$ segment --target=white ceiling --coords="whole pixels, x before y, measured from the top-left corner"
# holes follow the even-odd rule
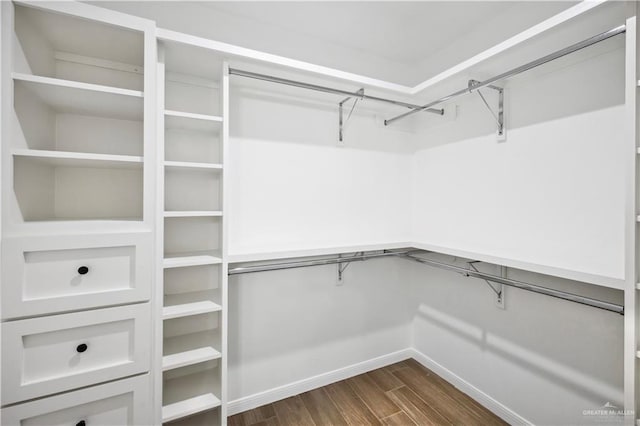
[[[247,1],[196,2],[186,1],[97,1],[90,3],[156,20],[161,27],[243,46],[406,85],[414,85],[451,66],[574,5],[576,1],[334,1]]]

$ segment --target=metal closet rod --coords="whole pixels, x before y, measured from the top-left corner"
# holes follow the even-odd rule
[[[421,108],[410,111],[384,121],[386,126],[393,122],[399,120],[417,112],[427,110],[432,107],[462,95],[467,94],[489,85],[503,79],[511,77],[539,66],[572,53],[620,34],[626,32],[626,25],[622,25],[589,38],[528,63],[515,68],[489,79],[477,83],[424,105]]]
[[[414,256],[415,250],[408,251],[386,251],[382,253],[365,253],[342,257],[336,256],[327,258],[307,260],[271,263],[259,265],[230,268],[227,275],[234,275],[317,266],[347,263],[355,261],[363,261],[376,258],[391,257],[398,257],[414,261],[426,265],[458,273],[468,277],[473,277],[540,294],[609,311],[619,314],[624,315],[624,306],[542,286],[502,277],[433,260]]]
[[[425,111],[440,115],[444,115],[444,110],[440,109],[424,108],[423,106],[364,94],[362,91],[353,92],[298,81],[262,74],[236,69],[230,68],[228,74],[280,84],[321,92],[334,94],[357,98],[364,100],[368,100],[386,103],[404,107],[415,110]]]
[[[400,257],[421,263],[426,265],[459,273],[466,276],[471,277],[478,278],[500,284],[565,300],[597,308],[613,312],[624,315],[624,306],[579,295],[533,284],[472,270],[457,266],[429,259],[418,257],[409,253],[399,254]]]
[[[336,256],[327,258],[286,262],[282,262],[250,266],[232,268],[228,270],[228,275],[233,275],[269,271],[307,267],[333,264],[346,263],[356,261],[362,261],[370,259],[377,258],[396,256],[410,253],[407,251],[396,252],[386,251],[383,253],[366,253],[349,256],[341,257]]]

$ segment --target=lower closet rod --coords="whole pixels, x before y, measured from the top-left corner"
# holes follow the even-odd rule
[[[298,261],[288,262],[283,262],[259,265],[230,268],[227,275],[233,275],[258,272],[279,270],[297,268],[335,264],[347,263],[355,261],[362,261],[370,259],[403,255],[409,253],[408,251],[394,252],[390,251],[386,251],[382,253],[373,253],[349,256],[345,257],[336,257]]]
[[[462,274],[466,276],[486,280],[500,284],[557,298],[601,309],[624,315],[624,306],[579,295],[524,282],[480,272],[449,264],[429,259],[426,259],[412,255],[408,253],[402,253],[397,256],[430,266],[455,272]]]

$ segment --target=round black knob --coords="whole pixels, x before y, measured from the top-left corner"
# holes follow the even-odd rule
[[[77,421],[76,426],[86,426],[86,424],[85,420],[82,420],[78,422]]]
[[[89,268],[86,266],[82,266],[78,268],[77,272],[81,275],[87,274],[89,272]]]
[[[83,344],[85,343],[81,344],[76,347],[76,351],[80,353],[85,352],[88,348],[87,344]]]

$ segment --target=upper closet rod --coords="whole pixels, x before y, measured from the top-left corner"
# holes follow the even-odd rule
[[[521,66],[515,68],[487,80],[473,84],[458,91],[434,101],[428,103],[419,108],[399,115],[384,121],[386,125],[420,111],[427,110],[432,107],[459,96],[470,93],[500,80],[511,77],[572,53],[620,34],[624,33],[626,30],[625,24],[617,27],[567,47]]]
[[[425,110],[434,114],[443,115],[444,111],[441,109],[426,108],[422,106],[394,100],[367,95],[361,90],[354,92],[317,85],[282,78],[273,76],[230,68],[228,74],[249,78],[297,87],[326,93],[337,94],[364,100],[369,100],[387,103],[404,107],[415,110]]]

